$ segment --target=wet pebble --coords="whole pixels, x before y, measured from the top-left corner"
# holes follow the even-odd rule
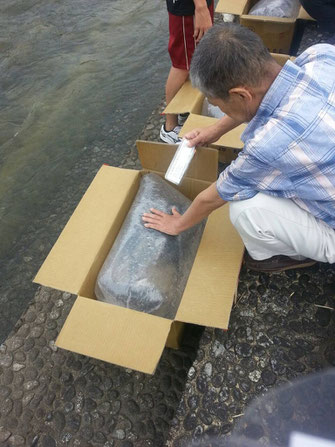
[[[331,318],[331,312],[329,309],[323,308],[318,308],[318,309],[316,312],[315,317],[317,321],[320,326],[325,327],[329,325]]]
[[[276,375],[270,370],[265,370],[261,372],[261,377],[263,381],[264,385],[268,386],[270,385],[274,385],[277,379]]]

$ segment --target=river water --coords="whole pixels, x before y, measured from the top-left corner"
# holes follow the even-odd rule
[[[150,114],[162,99],[169,65],[167,50],[168,28],[165,0],[67,0],[7,0],[0,3],[0,271],[0,341],[5,338],[34,295],[33,277],[86,188],[103,162],[116,166],[123,165],[131,147]]]

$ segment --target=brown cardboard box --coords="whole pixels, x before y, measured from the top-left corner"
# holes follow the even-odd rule
[[[266,16],[257,16],[249,15],[248,13],[251,8],[258,0],[219,0],[215,12],[222,13],[228,13],[240,16],[239,17],[240,24],[249,28],[261,37],[264,43],[272,53],[289,53],[295,29],[296,19],[313,20],[301,6],[298,17],[292,18],[281,18]]]
[[[163,176],[176,150],[177,146],[139,141],[138,148],[143,171],[102,166],[83,197],[39,271],[34,281],[45,286],[51,287],[78,295],[71,311],[56,341],[58,347],[133,369],[148,373],[154,372],[165,345],[177,347],[183,323],[190,323],[227,329],[232,305],[237,286],[240,267],[244,249],[238,234],[230,223],[227,206],[217,209],[208,219],[202,238],[181,302],[174,321],[95,300],[94,287],[98,273],[117,235],[137,191],[141,177],[148,172],[155,172]],[[217,179],[218,150],[198,148],[187,173],[178,189],[191,199]]]
[[[165,109],[163,113],[171,113],[175,114],[190,113],[189,116],[181,130],[180,135],[181,137],[193,129],[205,127],[216,123],[219,119],[200,115],[201,114],[203,102],[205,97],[199,90],[192,87],[191,83],[188,79]],[[229,162],[236,158],[239,152],[243,147],[243,143],[240,138],[242,133],[246,127],[246,124],[243,124],[224,135],[217,141],[210,146],[214,147],[219,149],[219,160],[224,163]],[[277,61],[277,63],[283,66],[287,60],[294,60],[294,58],[288,55],[272,53],[272,57]]]
[[[180,135],[181,137],[190,131],[198,127],[205,127],[217,122],[217,118],[214,118],[201,115],[203,103],[205,97],[199,90],[192,87],[191,83],[188,79],[162,113],[170,113],[175,114],[190,113],[190,114],[181,130]],[[243,145],[240,136],[245,128],[245,123],[232,131],[224,135],[217,141],[209,146],[219,149],[219,160],[222,162],[229,162],[236,158],[239,150],[242,149]]]

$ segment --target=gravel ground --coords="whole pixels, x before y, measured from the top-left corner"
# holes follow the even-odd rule
[[[55,348],[54,341],[75,299],[72,295],[43,287],[39,287],[32,302],[0,349],[0,446],[79,446],[130,447],[189,446],[192,442],[209,444],[214,436],[220,443],[228,439],[235,425],[252,399],[279,385],[301,376],[335,365],[334,321],[335,317],[335,267],[325,264],[318,264],[308,269],[270,275],[256,274],[242,269],[239,283],[238,302],[232,311],[229,332],[188,325],[182,348],[177,351],[165,349],[155,375],[149,376]],[[96,154],[93,168],[89,156],[76,166],[72,174],[93,173],[103,160],[122,167],[139,168],[134,141],[128,141],[129,153],[120,161],[116,158],[113,163],[113,153],[117,153],[117,147],[112,150],[107,143],[90,149]],[[66,223],[57,217],[65,209],[72,210],[85,190],[85,184],[78,191],[64,195],[64,206],[46,217],[46,225],[62,227]],[[163,103],[151,115],[141,135],[141,139],[158,140]],[[298,52],[312,44],[328,38],[319,33],[315,24],[307,24]],[[255,430],[252,435],[266,445],[267,437],[261,430]],[[49,248],[54,241],[39,241],[41,251]],[[26,262],[32,265],[30,273],[34,273],[34,262],[27,256]],[[32,231],[31,239],[39,239]]]

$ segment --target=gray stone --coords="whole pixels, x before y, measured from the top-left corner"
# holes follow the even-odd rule
[[[8,440],[8,439],[11,435],[11,433],[10,431],[5,429],[4,427],[0,426],[0,443],[3,443]]]
[[[118,414],[120,410],[121,406],[121,402],[120,400],[116,400],[111,403],[112,407],[110,413],[114,415]]]
[[[93,431],[92,427],[88,426],[86,426],[81,429],[81,435],[85,440],[90,441],[93,437],[94,432]]]
[[[18,363],[14,363],[13,366],[13,371],[19,371],[24,368],[25,368],[25,365],[23,364]]]
[[[41,447],[56,447],[57,445],[55,440],[49,435],[43,435],[41,439]]]
[[[30,403],[34,396],[34,395],[33,391],[32,393],[28,393],[24,396],[22,400],[23,406],[27,406]]]
[[[20,446],[25,445],[25,438],[19,435],[12,435],[8,440],[9,445],[12,446]]]
[[[74,386],[71,386],[67,388],[64,390],[63,396],[63,399],[66,401],[71,401],[75,396],[76,392]]]
[[[1,400],[0,403],[0,413],[4,416],[8,415],[12,410],[13,408],[13,403],[12,399],[8,398],[4,400]]]
[[[20,348],[23,344],[24,342],[22,338],[16,337],[10,337],[6,342],[7,347],[11,352],[15,351]]]
[[[265,385],[267,386],[275,384],[275,383],[277,379],[276,375],[270,370],[263,370],[261,374],[262,379]]]
[[[96,386],[93,385],[86,387],[87,391],[92,398],[98,399],[102,398],[103,394],[102,390]]]
[[[43,333],[44,332],[44,328],[41,326],[36,326],[32,328],[31,332],[31,336],[35,338],[39,338]]]
[[[26,379],[28,379],[28,381],[34,381],[38,376],[38,372],[35,367],[31,366],[30,366],[26,368],[24,374]]]
[[[0,366],[5,367],[10,367],[12,365],[13,359],[13,354],[9,352],[10,353],[0,354]]]
[[[78,414],[70,414],[68,418],[67,419],[67,425],[71,431],[72,432],[76,433],[79,430],[81,422],[81,416]]]
[[[125,439],[126,435],[124,430],[120,429],[115,430],[112,434],[112,438],[113,437],[116,439],[121,440]]]
[[[29,380],[23,384],[25,390],[30,391],[35,389],[39,386],[39,382],[36,380]]]

